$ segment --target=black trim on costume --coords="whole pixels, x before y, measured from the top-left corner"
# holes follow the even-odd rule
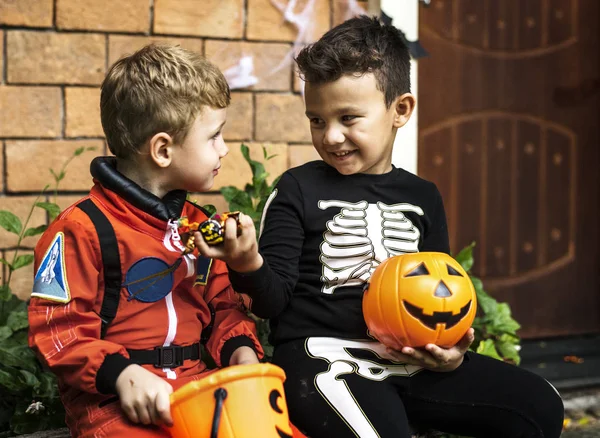
[[[128,366],[134,363],[134,362],[117,353],[113,354],[110,354],[106,356],[96,375],[95,384],[97,391],[102,394],[117,394],[116,387],[116,381],[122,371]]]
[[[102,321],[100,338],[104,338],[108,327],[115,317],[117,313],[119,303],[122,280],[121,264],[117,239],[113,228],[110,222],[98,207],[89,198],[77,204],[77,207],[87,214],[95,228],[97,233],[100,245],[104,275],[104,295],[99,315]]]
[[[254,343],[248,336],[244,335],[240,335],[229,339],[225,342],[221,350],[220,356],[221,362],[221,366],[224,367],[229,366],[229,362],[233,353],[240,347],[247,346],[251,348],[256,352],[256,347],[255,349]]]
[[[148,191],[142,188],[119,172],[116,167],[117,162],[115,157],[97,157],[90,163],[90,171],[92,176],[100,182],[102,186],[116,193],[130,204],[162,220],[176,219],[180,217],[186,200],[187,194],[186,190],[175,190],[168,193],[161,199]]]

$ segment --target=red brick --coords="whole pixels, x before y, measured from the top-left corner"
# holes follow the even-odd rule
[[[3,75],[4,69],[4,33],[1,29],[0,32],[0,83],[1,85],[4,81],[4,73]]]
[[[0,142],[0,169],[4,169],[4,142]],[[4,190],[4,177],[0,175],[0,192],[1,194]]]
[[[100,88],[69,87],[65,87],[66,113],[66,137],[77,137],[81,136],[92,137],[100,137],[104,136],[100,119]]]
[[[1,209],[10,211],[20,219],[22,224],[24,224],[33,204],[38,196],[9,196],[0,198]],[[18,241],[18,236],[7,231],[0,226],[0,248],[6,248],[15,247]],[[40,208],[35,208],[32,213],[30,220],[26,226],[27,228],[34,227],[47,223],[45,211]],[[23,239],[21,243],[22,247],[34,248],[39,236],[31,236]],[[7,255],[12,261],[12,250]],[[46,201],[43,197],[40,201]]]
[[[11,192],[40,190],[47,184],[51,184],[50,189],[54,187],[54,180],[48,169],[52,168],[57,174],[66,160],[70,158],[78,147],[95,147],[95,151],[87,151],[79,156],[74,158],[67,168],[65,178],[60,182],[59,191],[63,189],[87,191],[92,185],[92,179],[89,173],[89,164],[93,157],[104,154],[104,142],[100,140],[57,140],[55,141],[6,141],[6,162],[7,176],[6,189]]]
[[[304,144],[302,145],[293,145],[289,146],[289,167],[291,168],[296,167],[311,161],[320,160],[321,158],[314,148],[312,144]]]
[[[105,35],[81,33],[58,33],[15,31],[8,31],[7,44],[8,83],[34,83],[101,84],[105,71]]]
[[[204,43],[202,39],[196,38],[174,38],[155,36],[135,36],[109,35],[109,65],[111,65],[123,56],[132,54],[143,47],[152,43],[161,43],[166,44],[179,45],[184,48],[190,50],[203,54],[204,52]]]
[[[222,160],[222,166],[219,174],[215,180],[215,184],[211,190],[218,190],[222,187],[232,185],[242,189],[246,184],[251,182],[252,175],[250,167],[246,162],[241,152],[240,143],[227,143],[230,151],[228,155]],[[260,161],[265,165],[265,170],[270,174],[268,181],[272,181],[278,176],[282,174],[288,167],[288,148],[286,144],[282,143],[275,144],[267,143],[244,143],[250,148],[250,155],[253,160]],[[264,145],[269,156],[275,155],[277,156],[269,160],[264,159],[262,147]]]
[[[255,139],[259,141],[288,142],[302,142],[306,143],[311,141],[308,120],[305,115],[305,109],[303,101],[300,96],[291,94],[256,94],[256,116]]]
[[[204,206],[208,204],[213,205],[216,209],[216,211],[221,213],[230,210],[228,204],[224,198],[221,194],[197,193],[193,193],[189,195],[189,199],[200,206]]]
[[[34,272],[34,267],[33,263],[29,265],[13,271],[11,278],[10,286],[12,293],[22,300],[27,300],[31,294],[33,286]],[[29,250],[19,250],[18,255],[33,255],[33,251]],[[7,253],[11,262],[14,251],[7,250]]]
[[[192,35],[214,37],[241,38],[243,33],[244,0],[204,0],[200,2],[196,0],[155,0],[154,11],[154,23],[153,32],[160,34]]]
[[[349,7],[349,0],[333,0],[333,25],[335,26],[355,16],[360,15],[353,12]],[[361,13],[366,13],[368,6],[368,1],[364,0],[360,0],[356,2],[362,11]]]
[[[0,25],[22,26],[41,27],[52,27],[53,0],[0,0]]]
[[[284,20],[283,15],[272,3],[271,0],[248,0],[247,39],[254,40],[295,41],[298,37],[298,30],[295,25]],[[329,29],[331,12],[330,9],[329,0],[315,0],[314,9],[308,18],[310,25],[301,41],[306,42],[311,42],[316,40],[325,32]],[[306,6],[311,0],[299,0],[293,11],[297,14],[305,10]],[[279,1],[279,3],[287,4],[289,2],[283,1]]]
[[[253,97],[252,93],[239,92],[230,94],[232,97],[231,104],[227,112],[227,123],[224,129],[224,138],[227,140],[247,140],[252,137],[253,123]]]
[[[148,32],[150,28],[150,8],[148,0],[105,0],[101,1],[93,0],[56,0],[56,21],[58,29],[69,29],[103,31],[140,32]]]
[[[284,43],[258,43],[223,41],[216,41],[206,41],[206,57],[217,65],[224,72],[229,68],[237,66],[242,56],[251,56],[253,60],[253,64],[254,68],[252,74],[258,78],[259,82],[255,85],[247,88],[255,90],[269,90],[286,91],[290,89],[291,81],[291,62],[286,62],[285,61],[291,50],[291,45]],[[283,61],[285,63],[282,68],[277,69]]]
[[[56,87],[10,86],[0,86],[0,137],[56,137],[60,135],[61,128],[62,98],[60,88]]]

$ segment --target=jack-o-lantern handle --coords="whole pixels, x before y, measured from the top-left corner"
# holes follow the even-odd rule
[[[216,400],[215,411],[213,417],[213,419],[210,438],[217,438],[221,415],[224,401],[227,397],[227,390],[223,388],[219,388],[214,392],[214,396]]]

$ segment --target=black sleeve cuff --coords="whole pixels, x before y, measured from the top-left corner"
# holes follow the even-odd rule
[[[253,298],[256,293],[260,294],[271,279],[272,272],[265,260],[262,265],[258,270],[252,272],[242,273],[234,271],[228,265],[228,270],[230,282],[234,290],[248,295]]]
[[[221,366],[224,367],[229,366],[229,362],[232,355],[239,347],[243,346],[247,346],[253,349],[256,354],[256,349],[254,343],[250,337],[242,335],[231,338],[225,342],[221,350],[220,356]]]
[[[116,382],[121,372],[128,366],[134,363],[130,359],[126,358],[120,354],[111,354],[106,356],[96,375],[96,388],[100,394],[116,394]]]

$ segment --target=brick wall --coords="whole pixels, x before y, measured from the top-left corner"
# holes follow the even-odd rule
[[[273,178],[288,168],[318,157],[311,147],[308,123],[304,115],[299,84],[291,64],[284,62],[292,49],[298,33],[296,27],[283,19],[282,13],[266,0],[0,0],[0,170],[0,209],[7,209],[24,218],[36,193],[53,180],[48,168],[58,169],[77,148],[83,146],[96,148],[76,158],[68,168],[66,177],[61,183],[57,201],[64,208],[86,192],[90,188],[89,163],[94,156],[107,153],[99,118],[99,86],[109,66],[117,59],[151,42],[169,42],[202,53],[224,70],[236,65],[242,56],[252,56],[257,85],[234,91],[224,136],[231,149],[212,193],[195,196],[199,203],[212,203],[221,211],[227,207],[217,190],[223,185],[233,184],[242,187],[251,175],[239,151],[240,142],[248,144],[255,158],[262,158],[261,144],[278,156],[266,164]],[[317,0],[309,19],[312,25],[302,42],[310,42],[347,16],[349,0]],[[25,296],[31,288],[31,268],[15,271],[11,286],[16,293]],[[0,254],[11,256],[16,243],[16,237],[0,228]],[[47,217],[36,209],[29,225],[47,224]],[[25,253],[34,247],[37,238],[27,238],[21,243]],[[310,0],[298,0],[295,12],[300,13]],[[281,4],[287,4],[289,0],[277,0]],[[358,1],[365,8],[367,1]]]

